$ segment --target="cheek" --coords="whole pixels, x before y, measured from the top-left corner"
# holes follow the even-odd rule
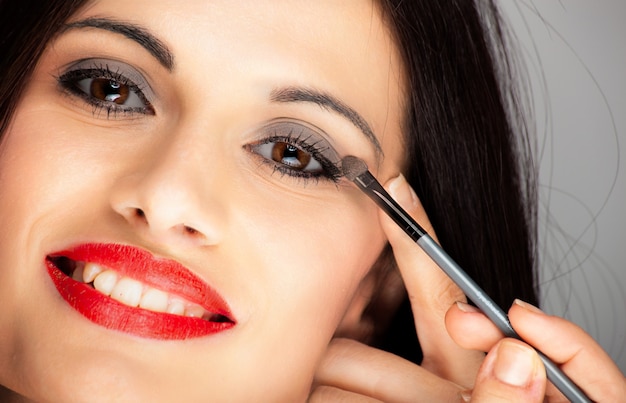
[[[76,230],[95,215],[103,214],[110,208],[109,203],[111,184],[136,155],[129,156],[132,151],[125,140],[132,137],[133,133],[127,134],[124,129],[109,129],[81,121],[64,109],[46,104],[49,92],[35,91],[30,96],[26,96],[18,109],[10,130],[5,134],[0,151],[0,212],[13,211],[12,215],[2,214],[1,220],[11,220],[16,223],[17,230],[25,230],[34,225],[44,229],[56,228],[71,231]]]
[[[26,223],[33,220],[41,210],[45,210],[51,198],[50,189],[51,178],[57,177],[58,169],[63,166],[59,163],[51,163],[50,158],[55,155],[52,148],[39,141],[39,135],[44,129],[37,124],[42,120],[37,118],[32,114],[25,114],[18,110],[10,130],[4,133],[2,145],[0,149],[0,212],[0,224],[3,228],[2,237],[10,242],[15,237],[20,238],[27,227]]]
[[[0,211],[12,214],[0,214],[0,220],[3,230],[1,236],[20,239],[23,245],[33,245],[37,240],[29,238],[35,234],[30,232],[31,227],[38,222],[44,225],[62,225],[52,217],[60,212],[81,211],[80,207],[94,195],[79,185],[93,183],[94,170],[86,169],[78,149],[71,147],[63,147],[51,140],[50,132],[66,130],[53,114],[18,114],[10,131],[6,133],[0,152]],[[46,127],[40,126],[42,121],[46,121]]]
[[[258,212],[253,216],[248,214],[245,221],[234,223],[233,227],[246,229],[238,238],[239,256],[235,266],[246,267],[245,276],[236,280],[241,295],[245,295],[251,310],[242,321],[242,344],[250,345],[249,340],[253,340],[255,361],[272,363],[283,379],[288,379],[293,384],[308,384],[321,357],[325,353],[328,343],[335,333],[361,281],[377,258],[385,243],[385,239],[379,226],[376,210],[364,200],[343,196],[335,198],[336,203],[309,203],[302,200],[287,199],[282,201],[274,198],[256,196],[254,204],[256,208],[241,206],[242,211]]]
[[[330,336],[342,316],[356,289],[378,256],[386,241],[379,224],[375,205],[352,188],[338,190],[334,189],[330,201],[306,202],[302,200],[286,199],[287,201],[263,197],[256,198],[256,208],[242,209],[246,211],[260,211],[253,220],[254,226],[247,234],[250,238],[246,241],[253,252],[247,255],[264,268],[268,287],[260,287],[260,290],[270,290],[265,297],[270,298],[269,293],[289,297],[293,321],[301,321],[305,318],[315,318],[319,321],[326,321],[325,330]],[[267,204],[260,208],[258,203]]]
[[[56,134],[67,132],[67,125],[62,117],[51,111],[29,110],[27,105],[17,112],[10,130],[4,134],[0,157],[0,181],[3,186],[0,194],[3,199],[9,198],[14,199],[21,194],[19,203],[27,203],[29,208],[36,207],[55,186],[55,182],[64,177],[63,172],[73,171],[76,176],[80,175],[80,170],[76,170],[76,162],[80,156],[80,150],[66,141],[62,144],[58,144],[55,139],[61,137]],[[39,199],[34,201],[30,196],[36,194]]]

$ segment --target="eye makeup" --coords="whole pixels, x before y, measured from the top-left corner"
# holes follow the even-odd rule
[[[99,117],[102,112],[109,119],[129,118],[138,115],[156,115],[151,101],[157,98],[143,74],[129,64],[117,60],[101,58],[85,58],[70,65],[57,78],[58,85],[65,94],[79,99],[92,108],[95,117]],[[243,147],[258,158],[261,162],[283,177],[287,176],[305,182],[322,180],[337,183],[343,176],[340,166],[340,157],[321,130],[305,122],[285,117],[272,120],[257,130],[257,139]]]
[[[136,114],[149,115],[155,115],[151,100],[156,98],[147,81],[141,73],[128,64],[114,60],[93,58],[81,60],[69,66],[66,71],[57,78],[58,84],[65,93],[80,98],[93,108],[94,115],[105,112],[107,118],[116,117],[120,115],[128,117]]]
[[[93,108],[94,117],[104,112],[108,118],[130,117],[137,114],[146,115],[154,115],[155,111],[151,103],[156,97],[143,75],[133,67],[120,61],[98,58],[82,59],[71,65],[57,78],[58,84],[63,92],[73,97],[77,97]],[[268,165],[282,176],[287,176],[305,181],[322,179],[337,183],[341,178],[340,157],[320,130],[306,123],[286,118],[279,118],[271,121],[258,130],[258,140],[244,146],[246,150],[258,156],[262,162]]]
[[[307,180],[318,180],[322,179],[337,183],[342,178],[339,155],[325,138],[314,128],[304,123],[285,118],[273,120],[258,130],[259,139],[243,147],[256,155],[275,172],[298,179]]]

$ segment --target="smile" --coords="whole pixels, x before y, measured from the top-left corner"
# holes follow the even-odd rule
[[[85,244],[67,251],[57,252],[46,257],[46,264],[48,272],[58,291],[66,302],[86,318],[99,325],[143,337],[162,339],[185,339],[205,336],[226,330],[234,326],[235,322],[224,300],[204,282],[180,264],[172,260],[156,258],[147,252],[130,246],[110,244]]]

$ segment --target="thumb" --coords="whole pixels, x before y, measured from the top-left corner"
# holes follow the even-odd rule
[[[544,401],[546,382],[546,376],[543,364],[535,351],[525,343],[512,339],[503,339],[491,349],[479,371],[471,398],[471,402],[481,403],[502,402],[539,403]]]

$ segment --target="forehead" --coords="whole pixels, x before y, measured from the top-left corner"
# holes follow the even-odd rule
[[[239,75],[255,81],[257,89],[278,83],[299,86],[310,86],[335,94],[364,116],[382,144],[389,131],[400,132],[403,79],[400,59],[395,43],[376,3],[368,0],[284,0],[278,1],[174,0],[102,0],[93,2],[72,20],[79,20],[91,17],[107,17],[136,24],[143,27],[164,43],[174,56],[174,74],[187,80],[214,80],[219,77],[235,77]],[[383,143],[386,156],[391,151]]]

